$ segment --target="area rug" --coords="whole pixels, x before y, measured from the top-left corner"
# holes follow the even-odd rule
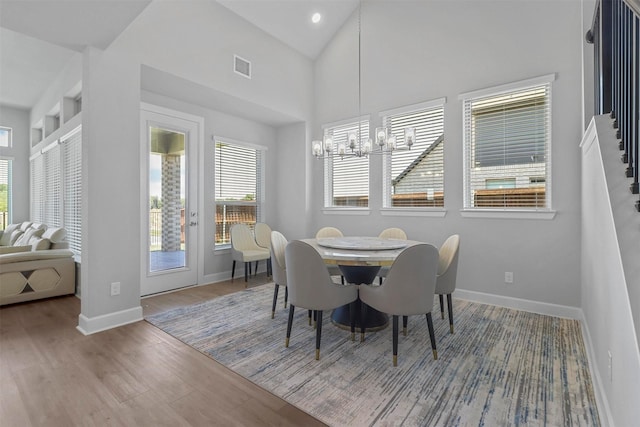
[[[436,301],[433,315],[439,360],[433,360],[425,316],[410,316],[407,336],[400,334],[398,366],[392,367],[391,327],[367,334],[365,343],[350,341],[350,333],[333,325],[328,312],[324,317],[320,361],[315,361],[315,332],[308,323],[306,310],[297,309],[289,348],[284,347],[288,309],[283,309],[282,296],[274,319],[270,319],[273,285],[265,285],[192,305],[146,317],[147,321],[233,370],[251,381],[331,426],[509,426],[516,425],[585,426],[600,425],[579,321],[536,314],[466,301],[454,298],[455,334],[450,334],[448,320],[441,320]]]

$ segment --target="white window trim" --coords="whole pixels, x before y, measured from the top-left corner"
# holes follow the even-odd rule
[[[493,87],[466,92],[458,95],[458,100],[463,101],[469,98],[483,97],[489,95],[496,95],[522,89],[528,86],[534,86],[548,84],[555,81],[555,73],[545,75],[525,80],[505,84]],[[462,112],[464,116],[464,110]]]
[[[541,209],[534,209],[474,208],[464,208],[460,210],[461,216],[469,218],[523,219],[536,219],[549,220],[554,219],[557,211],[550,207]],[[550,73],[545,75],[492,87],[466,92],[458,95],[458,99],[464,104],[464,101],[470,98],[481,97],[500,94],[522,89],[528,86],[536,86],[550,84],[556,79],[556,73]],[[463,146],[467,137],[467,130],[465,124],[465,110],[463,105],[462,111],[463,133]],[[553,113],[552,108],[549,120],[548,140],[551,145],[552,121],[552,115]],[[546,188],[548,205],[551,206],[552,196],[552,188]],[[463,173],[467,174],[466,155],[463,147]],[[550,156],[547,163],[549,177],[552,171],[552,159]],[[463,179],[463,193],[466,193],[465,183]],[[551,153],[551,147],[549,147],[549,153]]]
[[[381,208],[380,212],[382,216],[422,217],[445,217],[447,213],[447,210],[443,208],[409,207],[394,207],[390,208]]]
[[[356,122],[360,122],[365,120],[369,122],[369,126],[371,126],[370,114],[359,116],[348,119],[338,121],[324,124],[321,127],[323,134],[326,129],[331,128],[342,126]]]
[[[363,216],[370,215],[371,210],[368,208],[343,207],[342,207],[324,207],[321,212],[326,215],[358,215]]]
[[[440,98],[428,101],[405,106],[387,110],[379,112],[379,117],[382,118],[386,116],[392,116],[407,113],[413,112],[419,110],[424,110],[433,108],[446,105],[447,97]]]
[[[404,216],[427,217],[444,217],[448,211],[442,207],[381,207],[379,210],[382,216]],[[440,107],[444,108],[447,101],[447,97],[442,97],[436,99],[400,107],[379,112],[379,116],[382,120],[385,117],[414,112],[414,111],[425,110]],[[443,181],[444,186],[446,189],[446,182]],[[383,193],[383,198],[387,196]],[[383,171],[383,180],[385,179]]]

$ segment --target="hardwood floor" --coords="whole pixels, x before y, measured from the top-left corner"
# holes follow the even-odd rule
[[[3,427],[16,426],[161,426],[235,426],[319,426],[324,424],[144,321],[84,337],[76,328],[81,302],[74,295],[13,305],[0,308],[0,423]],[[241,290],[245,284],[242,277],[232,282],[224,282],[146,298],[141,301],[145,315]],[[267,283],[266,276],[251,277],[249,287]]]

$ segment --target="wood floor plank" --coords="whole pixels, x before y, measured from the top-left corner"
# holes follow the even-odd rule
[[[274,425],[283,426],[319,426],[323,424],[287,402],[259,387],[222,365],[144,321],[87,336],[76,330],[81,301],[73,295],[0,307],[0,426],[7,426],[158,426],[234,426]],[[245,289],[245,283],[242,277],[233,281],[195,287],[142,299],[141,304],[146,315],[181,306],[200,302]],[[250,277],[248,287],[258,286],[271,280],[263,274]]]

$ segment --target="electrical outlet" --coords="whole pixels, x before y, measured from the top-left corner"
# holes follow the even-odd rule
[[[505,283],[511,284],[515,281],[514,280],[513,272],[505,272]]]
[[[614,381],[613,380],[612,360],[612,355],[610,349],[608,352],[608,373],[610,382]]]
[[[111,296],[115,296],[120,294],[120,287],[121,283],[119,282],[113,282],[112,284],[111,282],[110,292]]]

